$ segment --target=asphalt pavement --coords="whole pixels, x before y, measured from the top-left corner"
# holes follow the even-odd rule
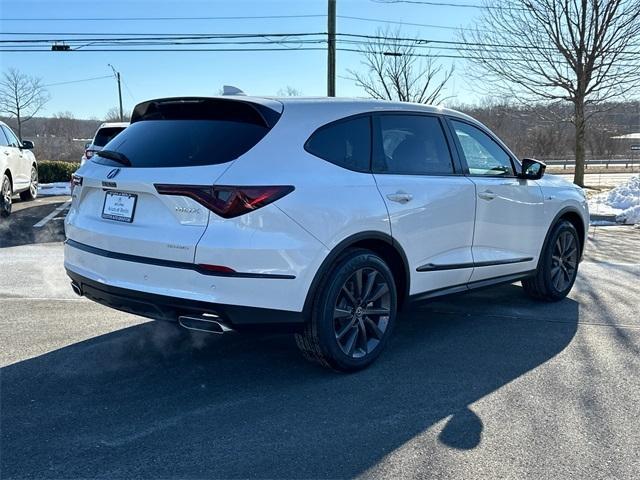
[[[212,335],[189,333],[168,323],[148,321],[99,306],[72,294],[62,266],[62,209],[38,233],[28,230],[67,200],[61,197],[15,208],[9,229],[0,225],[0,441],[0,478],[165,478],[514,478],[637,478],[640,467],[640,230],[629,227],[593,227],[575,288],[567,299],[555,304],[537,303],[525,297],[519,284],[503,286],[431,302],[402,315],[387,350],[371,368],[353,375],[336,374],[302,361],[290,335]]]

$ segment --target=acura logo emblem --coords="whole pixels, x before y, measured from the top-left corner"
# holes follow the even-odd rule
[[[112,179],[116,177],[119,173],[121,169],[119,168],[115,168],[111,170],[110,170],[107,176],[108,179]]]

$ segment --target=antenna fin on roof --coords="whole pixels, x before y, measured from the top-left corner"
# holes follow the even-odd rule
[[[242,95],[246,96],[246,93],[244,92],[240,89],[236,87],[228,85],[224,85],[223,87],[223,91],[222,95],[226,96],[229,95]]]

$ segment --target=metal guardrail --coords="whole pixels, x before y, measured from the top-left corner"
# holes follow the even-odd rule
[[[589,159],[585,160],[585,169],[592,167],[600,167],[609,168],[609,166],[624,166],[624,168],[634,168],[634,166],[640,166],[640,158],[613,158],[609,159]],[[565,169],[575,166],[575,159],[539,159],[550,166],[561,166]]]

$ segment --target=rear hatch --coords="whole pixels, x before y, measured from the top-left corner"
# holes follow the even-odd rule
[[[211,211],[188,196],[158,193],[155,185],[213,185],[232,163],[263,139],[280,117],[282,105],[276,101],[220,98],[172,98],[144,102],[135,108],[130,126],[106,144],[103,150],[77,172],[73,203],[67,219],[66,232],[71,244],[136,256],[188,263],[194,262],[195,248],[206,228]]]

